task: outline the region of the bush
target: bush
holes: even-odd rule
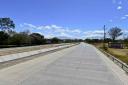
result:
[[[58,43],[62,42],[63,41],[55,37],[51,39],[51,43],[55,44]]]
[[[46,43],[43,35],[42,35],[38,33],[33,33],[30,35],[31,39],[31,44],[38,45]]]
[[[8,38],[10,37],[6,32],[2,31],[0,31],[0,45],[3,45],[8,44]]]
[[[125,44],[126,48],[128,48],[128,43]]]
[[[30,37],[29,36],[25,34],[20,33],[18,34],[14,34],[9,40],[10,44],[13,45],[19,45],[17,46],[26,45],[30,45],[31,44],[30,39]]]

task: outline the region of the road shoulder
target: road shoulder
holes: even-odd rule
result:
[[[117,76],[122,82],[124,85],[128,85],[128,74],[122,69],[118,66],[105,55],[100,51],[96,48],[94,46],[94,48],[103,61],[105,62],[109,69],[110,68],[112,70],[113,74]]]

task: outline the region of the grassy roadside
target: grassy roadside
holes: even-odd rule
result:
[[[119,49],[111,48],[107,48],[107,50],[104,50],[103,48],[103,44],[102,43],[98,43],[96,44],[92,44],[94,45],[98,48],[103,50],[112,55],[118,59],[122,61],[127,64],[128,64],[128,49]]]

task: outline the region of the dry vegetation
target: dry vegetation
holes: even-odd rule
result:
[[[126,49],[121,49],[111,48],[107,48],[107,50],[104,50],[114,56],[125,63],[128,64],[128,49],[124,48]],[[95,43],[97,44],[93,44],[98,48],[103,49],[102,46],[103,48],[103,44],[101,43]],[[107,47],[107,44],[106,45]]]
[[[107,52],[111,54],[125,63],[128,64],[128,49],[120,49],[108,48]]]

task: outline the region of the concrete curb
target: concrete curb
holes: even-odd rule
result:
[[[27,57],[41,53],[49,51],[58,49],[63,48],[69,47],[75,45],[73,44],[69,45],[67,45],[55,47],[44,49],[32,51],[20,53],[13,54],[2,56],[0,56],[0,63],[3,62],[9,61],[13,60]]]

